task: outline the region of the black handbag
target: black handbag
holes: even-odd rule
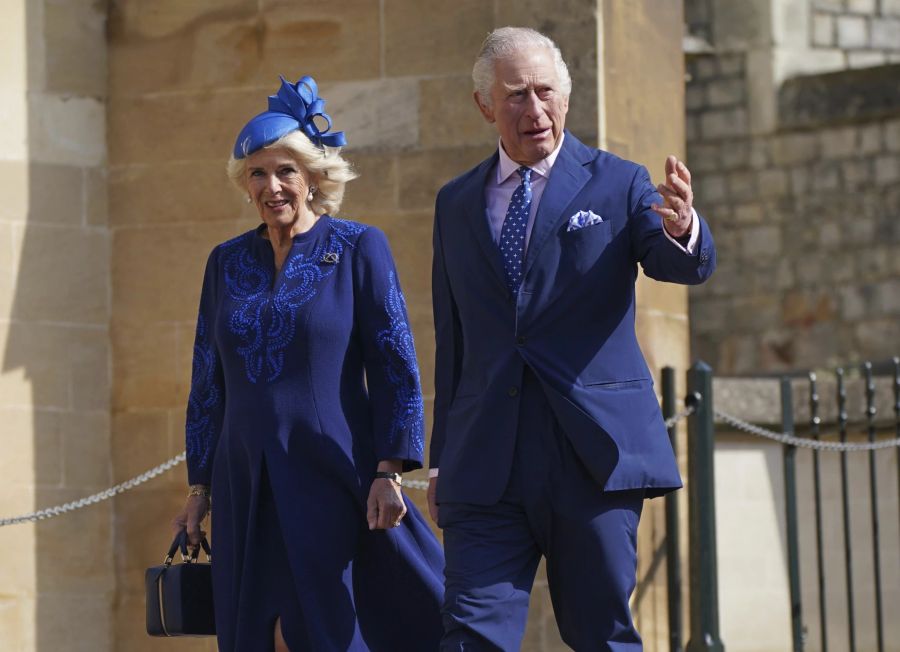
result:
[[[175,538],[162,565],[148,568],[145,574],[146,602],[146,627],[149,635],[166,637],[183,636],[215,636],[211,559],[211,551],[205,536],[200,543],[207,556],[208,563],[198,562],[199,546],[188,555],[186,531],[182,530]],[[172,565],[173,557],[180,547],[183,563]]]

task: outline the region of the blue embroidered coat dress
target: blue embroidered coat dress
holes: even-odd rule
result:
[[[421,467],[423,455],[423,407],[414,348],[403,298],[385,235],[374,228],[324,215],[307,232],[294,237],[291,250],[279,273],[275,273],[273,249],[259,227],[213,249],[204,278],[195,342],[192,384],[187,413],[186,442],[189,482],[212,486],[212,542],[217,556],[213,565],[218,644],[222,652],[264,649],[279,615],[287,643],[292,650],[421,650],[438,649],[443,562],[441,548],[416,508],[407,500],[408,512],[399,528],[369,532],[365,519],[365,504],[378,460],[400,458],[406,470]]]

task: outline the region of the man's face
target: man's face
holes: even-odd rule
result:
[[[484,103],[476,92],[475,99],[483,115],[488,122],[495,124],[505,151],[510,158],[523,165],[532,165],[551,154],[562,138],[568,106],[568,97],[562,94],[551,50],[541,46],[531,46],[495,62],[495,79],[491,91],[491,106]]]

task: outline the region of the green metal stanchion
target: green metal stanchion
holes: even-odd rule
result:
[[[783,448],[783,464],[784,471],[787,548],[792,626],[792,652],[801,652],[803,648],[803,633],[799,559],[799,547],[796,472],[796,447],[785,444]],[[793,404],[790,378],[782,378],[780,388],[782,412],[782,431],[790,436],[794,434]]]
[[[690,582],[690,637],[685,652],[724,652],[719,629],[717,563],[714,487],[714,435],[712,381],[712,369],[703,362],[696,362],[688,371],[688,400],[695,401],[695,410],[688,423],[689,464]]]

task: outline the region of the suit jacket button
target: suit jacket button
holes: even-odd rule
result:
[[[508,390],[508,395],[511,397],[515,397],[517,396],[519,391],[517,387],[515,386],[511,386]]]
[[[524,336],[518,336],[516,339],[517,344],[520,346],[524,345],[526,341],[526,337]]]

